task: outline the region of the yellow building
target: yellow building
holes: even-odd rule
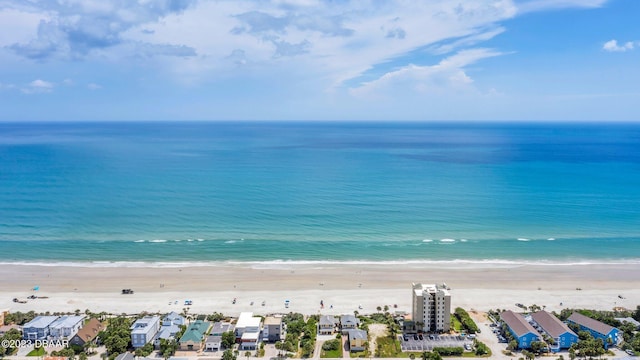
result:
[[[349,342],[349,350],[352,352],[364,351],[367,345],[368,336],[366,331],[362,330],[354,329],[350,329],[352,330],[348,330]]]

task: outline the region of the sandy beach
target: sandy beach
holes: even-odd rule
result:
[[[558,265],[503,265],[497,264],[453,265],[324,264],[276,264],[272,265],[240,264],[217,264],[209,266],[179,267],[93,267],[50,265],[20,265],[6,264],[0,267],[1,308],[9,308],[13,311],[63,312],[88,309],[95,312],[125,313],[183,311],[185,299],[193,301],[188,312],[195,313],[221,312],[235,317],[242,311],[252,311],[258,314],[290,312],[339,314],[357,311],[364,313],[376,312],[376,307],[388,305],[392,310],[410,311],[411,305],[411,282],[444,283],[451,288],[452,306],[483,311],[496,308],[517,310],[515,303],[534,304],[553,310],[569,307],[609,310],[619,306],[634,309],[640,302],[640,264]],[[32,294],[46,298],[28,300],[26,304],[13,303],[12,298],[25,299]],[[122,288],[131,288],[136,292],[132,295],[121,295]],[[289,309],[284,306],[284,300],[290,300]],[[320,308],[321,299],[325,306]]]

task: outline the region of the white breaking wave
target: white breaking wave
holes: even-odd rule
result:
[[[552,237],[551,237],[546,240],[550,241],[555,241],[556,239]]]
[[[151,240],[148,242],[155,243],[165,243],[169,240],[159,239],[153,239],[155,240]]]
[[[519,241],[527,242],[532,240],[531,239],[525,238],[517,238],[518,242]]]
[[[424,243],[430,243],[434,241],[431,239],[425,239],[421,241]]]
[[[360,261],[318,260],[290,260],[248,261],[208,261],[186,262],[152,262],[130,261],[90,261],[85,262],[77,261],[57,261],[49,262],[43,261],[29,262],[25,261],[7,262],[0,262],[0,265],[35,266],[49,267],[53,266],[74,267],[109,268],[123,267],[128,268],[175,268],[198,267],[226,267],[231,266],[235,267],[266,268],[286,266],[333,266],[356,265],[397,266],[401,265],[418,266],[433,265],[438,267],[445,266],[476,268],[496,268],[530,266],[582,266],[605,265],[625,265],[640,264],[640,258],[624,260],[586,260],[572,259],[565,262],[559,261],[521,260],[487,259],[473,260],[462,259],[446,260],[413,260],[391,261],[364,260]]]
[[[441,238],[440,242],[445,243],[453,243],[457,240],[454,239],[446,238],[442,239]]]

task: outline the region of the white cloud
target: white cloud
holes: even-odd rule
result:
[[[621,45],[618,44],[617,40],[613,39],[604,44],[603,46],[603,50],[610,52],[625,52],[631,50],[633,50],[635,46],[634,42],[627,42]]]
[[[525,13],[549,10],[553,10],[567,8],[597,8],[602,6],[610,0],[522,0],[517,3],[518,13]]]
[[[21,91],[26,94],[49,93],[53,91],[54,85],[53,83],[39,79],[37,79],[22,87]]]
[[[335,2],[312,0],[75,0],[7,2],[0,0],[0,41],[19,56],[41,62],[52,60],[121,63],[136,63],[146,68],[157,68],[159,76],[167,74],[188,83],[247,76],[266,77],[283,74],[297,80],[316,79],[321,90],[342,88],[346,81],[356,79],[377,66],[392,61],[401,61],[395,69],[402,68],[411,73],[434,67],[422,66],[428,59],[416,57],[415,53],[422,49],[430,49],[432,54],[461,56],[467,50],[504,32],[501,22],[515,17],[518,13],[568,7],[588,8],[602,6],[607,0],[434,0],[430,1],[390,0],[347,0]],[[451,84],[462,84],[470,79],[460,65],[456,74],[450,74]],[[22,17],[22,27],[14,33],[11,22],[2,23],[13,16]],[[386,70],[392,79],[397,70]]]
[[[93,83],[89,83],[87,86],[88,89],[91,90],[97,90],[102,89],[102,86],[98,84]]]
[[[104,0],[61,0],[59,1],[32,1],[0,3],[0,20],[18,13],[23,18],[30,16],[22,22],[31,25],[26,28],[32,32],[30,38],[12,36],[9,48],[20,56],[36,60],[63,59],[86,59],[88,55],[97,50],[111,48],[122,43],[121,34],[128,29],[141,23],[158,21],[166,15],[183,11],[193,4],[196,0],[152,0],[130,1]],[[10,20],[7,25],[0,25],[0,30],[8,29],[8,33],[14,34]]]
[[[365,83],[358,87],[350,90],[351,94],[361,97],[379,96],[380,94],[395,93],[408,89],[420,93],[427,93],[432,94],[452,91],[456,92],[474,90],[468,86],[474,81],[465,72],[464,68],[482,59],[502,55],[502,53],[489,49],[472,49],[460,51],[456,54],[444,59],[435,65],[427,66],[419,66],[412,64],[387,73],[378,79]]]
[[[38,26],[41,20],[48,20],[50,15],[42,11],[26,11],[22,9],[3,9],[0,3],[0,47],[7,46],[16,43],[27,42],[37,36],[37,32]]]
[[[245,66],[295,68],[324,76],[336,85],[361,74],[374,65],[405,54],[416,49],[448,39],[477,35],[485,32],[495,36],[501,31],[483,29],[496,29],[495,23],[512,17],[516,10],[511,0],[493,0],[424,2],[392,1],[383,3],[374,1],[348,1],[337,3],[306,1],[300,6],[290,0],[285,6],[279,1],[257,3],[246,1],[233,1],[203,2],[178,14],[170,14],[159,22],[143,23],[123,33],[121,37],[134,41],[158,44],[180,44],[194,49],[199,56],[191,59],[168,59],[172,69],[179,69],[182,75],[192,72],[205,73],[223,72],[235,64],[229,56],[242,50]],[[177,66],[176,61],[184,66]]]

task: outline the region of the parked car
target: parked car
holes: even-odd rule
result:
[[[414,340],[418,340],[418,335],[416,334],[414,334],[413,337]]]
[[[420,340],[423,340],[423,336],[424,335],[420,334],[418,336]]]
[[[408,341],[409,339],[408,335],[404,334],[406,335],[403,335],[403,339],[404,341]]]
[[[629,355],[631,356],[635,356],[635,352],[633,350],[629,349],[628,348],[625,352]]]

